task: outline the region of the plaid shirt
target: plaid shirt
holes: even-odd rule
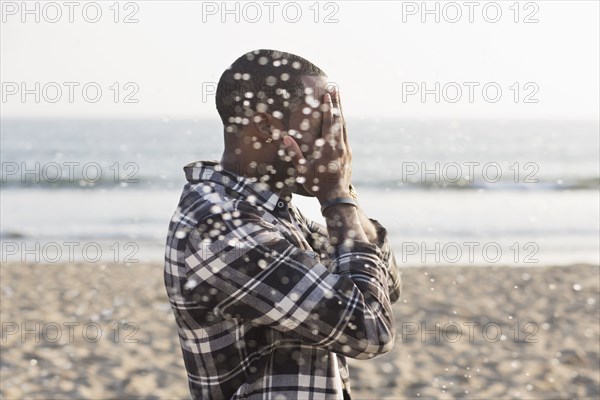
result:
[[[395,329],[391,304],[397,301],[401,292],[400,274],[387,240],[386,230],[373,219],[378,232],[378,245],[356,240],[351,251],[342,247],[332,248],[324,226],[306,219],[292,204],[288,204],[260,183],[225,171],[215,162],[196,162],[184,167],[187,181],[170,225],[166,246],[164,280],[177,325],[192,398],[209,400],[254,399],[350,399],[350,384],[346,357],[370,359],[390,351],[394,345]]]

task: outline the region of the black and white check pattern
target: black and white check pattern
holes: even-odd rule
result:
[[[395,329],[391,305],[397,301],[401,292],[400,272],[388,244],[386,229],[372,219],[378,230],[379,244],[355,241],[352,249],[330,247],[326,227],[306,219],[292,204],[287,204],[261,184],[223,170],[217,163],[204,161],[184,166],[187,181],[170,225],[166,246],[164,280],[177,325],[192,398],[211,400],[248,399],[350,399],[350,385],[346,358],[370,359],[390,351],[394,345]]]

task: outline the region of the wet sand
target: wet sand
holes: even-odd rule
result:
[[[397,329],[395,350],[372,360],[349,360],[353,399],[482,398],[521,398],[525,399],[594,398],[600,397],[599,266],[578,265],[569,267],[461,267],[407,268],[403,270],[403,298],[394,306]],[[189,397],[186,378],[174,321],[162,282],[162,264],[105,265],[101,264],[14,264],[3,264],[0,270],[2,330],[0,368],[0,397],[5,399],[36,398],[84,398],[103,399],[126,398],[181,399]]]

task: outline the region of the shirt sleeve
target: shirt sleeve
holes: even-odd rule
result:
[[[381,250],[383,262],[386,266],[389,273],[388,287],[391,303],[394,304],[399,300],[402,292],[402,287],[401,272],[396,262],[394,254],[389,243],[387,231],[377,220],[369,218],[375,227],[377,234],[377,247]]]
[[[389,274],[388,287],[391,304],[395,304],[401,296],[402,288],[401,272],[395,260],[394,254],[389,243],[387,231],[377,220],[369,218],[375,227],[377,235],[377,241],[376,246],[380,249],[383,264],[385,265]],[[327,228],[323,225],[309,219],[305,218],[303,214],[298,209],[298,212],[304,220],[311,234],[309,241],[310,245],[318,252],[323,255],[327,253],[329,244]]]
[[[187,287],[202,297],[216,289],[218,301],[212,311],[224,318],[238,318],[269,327],[313,345],[323,347],[350,358],[367,359],[389,352],[394,347],[395,327],[388,289],[388,274],[381,250],[371,243],[356,240],[352,249],[336,248],[333,262],[335,273],[330,272],[313,252],[301,250],[285,238],[274,225],[256,216],[243,214],[237,219],[226,219],[214,215],[209,226],[193,230],[188,237],[189,241],[186,251]]]

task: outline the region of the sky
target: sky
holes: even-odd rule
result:
[[[25,10],[21,1],[3,1],[0,33],[1,117],[102,117],[217,118],[213,90],[223,70],[239,56],[253,49],[270,48],[298,54],[318,65],[341,90],[345,114],[356,118],[399,118],[599,119],[599,1],[501,1],[413,2],[409,1],[263,2],[204,2],[190,1],[74,2],[72,7],[63,2],[28,2]]]

